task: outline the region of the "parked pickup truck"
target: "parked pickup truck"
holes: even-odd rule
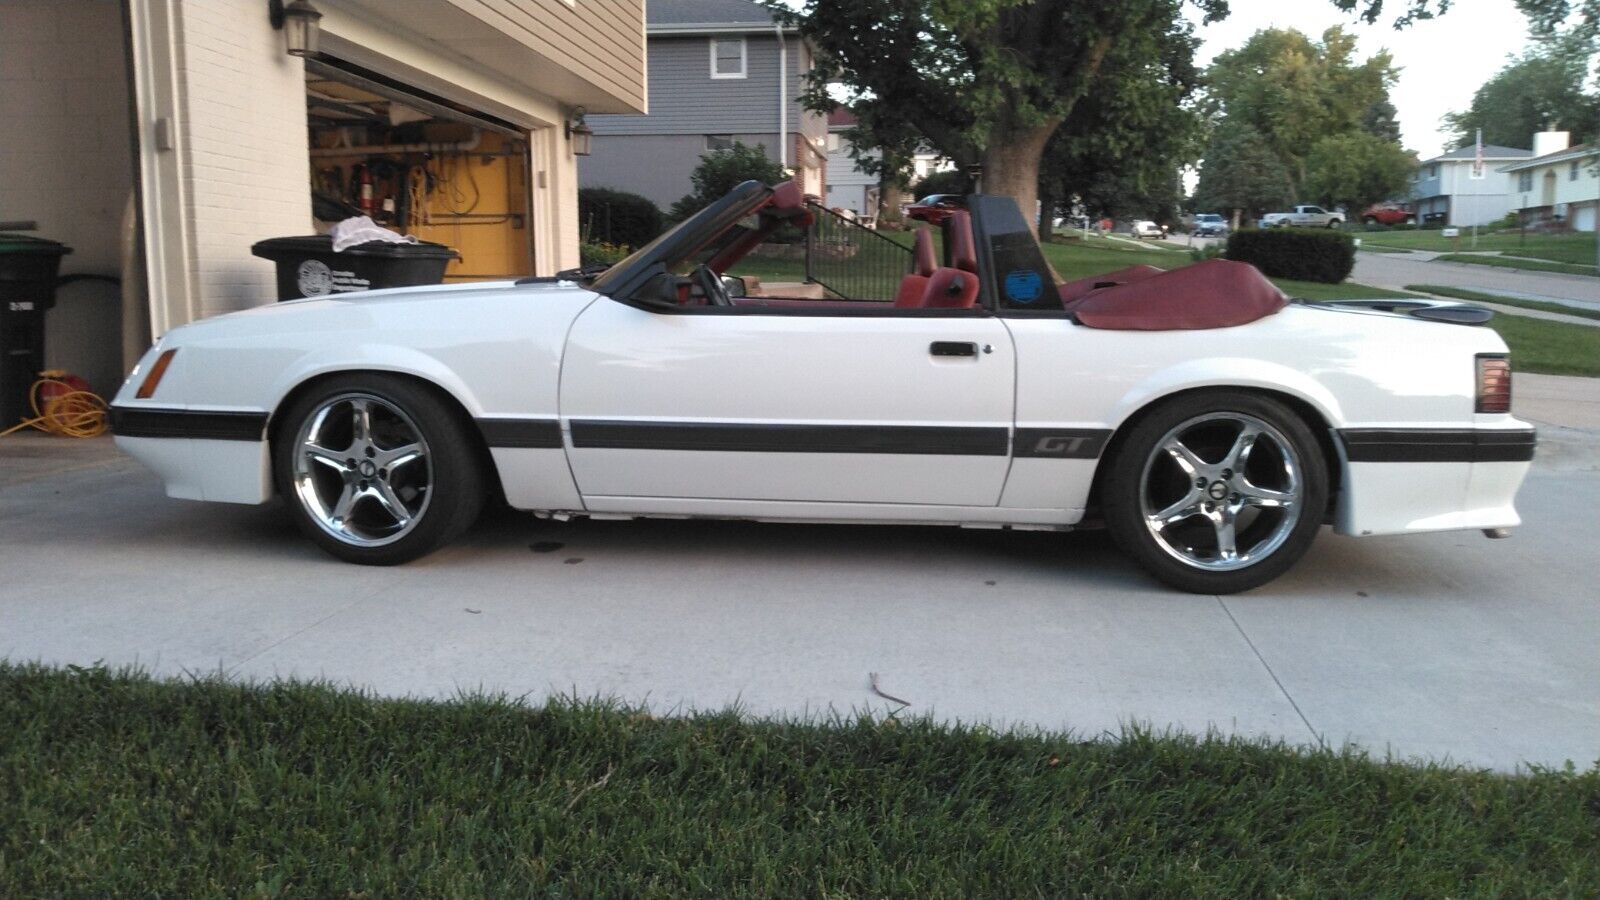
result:
[[[1267,228],[1290,226],[1339,228],[1345,222],[1343,213],[1327,211],[1318,206],[1310,205],[1295,206],[1293,212],[1276,212],[1265,215],[1260,222],[1260,227]]]

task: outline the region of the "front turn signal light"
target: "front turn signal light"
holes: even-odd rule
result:
[[[1509,413],[1511,408],[1512,374],[1508,357],[1499,355],[1478,355],[1477,360],[1475,413]]]
[[[174,348],[165,351],[158,358],[136,392],[136,399],[148,399],[153,395],[171,363],[178,349]]]

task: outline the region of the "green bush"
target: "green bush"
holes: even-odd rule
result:
[[[580,243],[580,265],[584,267],[599,265],[611,265],[620,261],[630,254],[631,250],[627,247],[604,242],[593,242],[585,241]]]
[[[1355,258],[1354,241],[1348,234],[1333,230],[1280,228],[1271,230],[1250,229],[1235,232],[1228,238],[1226,259],[1251,263],[1267,276],[1333,284],[1342,283],[1351,272]]]
[[[584,241],[627,247],[639,247],[653,239],[664,229],[662,212],[648,198],[628,192],[607,188],[581,188],[578,193],[579,217]]]
[[[686,219],[726,194],[742,182],[753,180],[769,185],[778,184],[788,177],[779,163],[769,158],[764,145],[750,146],[736,140],[730,149],[713,151],[702,156],[700,163],[690,175],[694,191],[674,203],[668,214],[671,221],[678,222]]]
[[[932,194],[947,194],[966,195],[972,191],[971,177],[959,170],[948,170],[931,173],[913,185],[911,192],[914,199],[919,200]]]

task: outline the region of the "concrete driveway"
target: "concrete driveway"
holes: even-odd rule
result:
[[[492,517],[459,545],[405,568],[367,569],[331,562],[292,531],[279,508],[209,506],[165,499],[155,479],[104,441],[73,442],[35,436],[0,440],[0,656],[59,664],[137,663],[163,675],[224,672],[231,676],[327,678],[389,694],[444,696],[484,687],[538,699],[557,692],[647,702],[659,710],[739,704],[751,714],[802,714],[897,707],[870,692],[870,672],[913,713],[1104,734],[1129,723],[1282,738],[1297,744],[1357,742],[1381,756],[1440,758],[1509,770],[1525,763],[1591,765],[1600,755],[1600,600],[1593,575],[1600,496],[1600,431],[1570,428],[1530,477],[1519,503],[1527,522],[1510,540],[1489,541],[1474,533],[1359,540],[1325,534],[1290,575],[1247,596],[1182,596],[1157,586],[1121,557],[1101,534],[1015,534],[926,528],[789,526],[686,522],[540,524],[514,513]]]

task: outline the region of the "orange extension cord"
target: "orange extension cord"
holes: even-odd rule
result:
[[[30,400],[35,417],[0,432],[2,437],[30,428],[65,437],[90,438],[104,434],[108,429],[107,403],[95,393],[75,389],[71,384],[57,379],[67,374],[57,369],[40,373],[41,377],[30,387]],[[64,390],[41,403],[40,397],[44,388],[51,385],[58,386]]]

